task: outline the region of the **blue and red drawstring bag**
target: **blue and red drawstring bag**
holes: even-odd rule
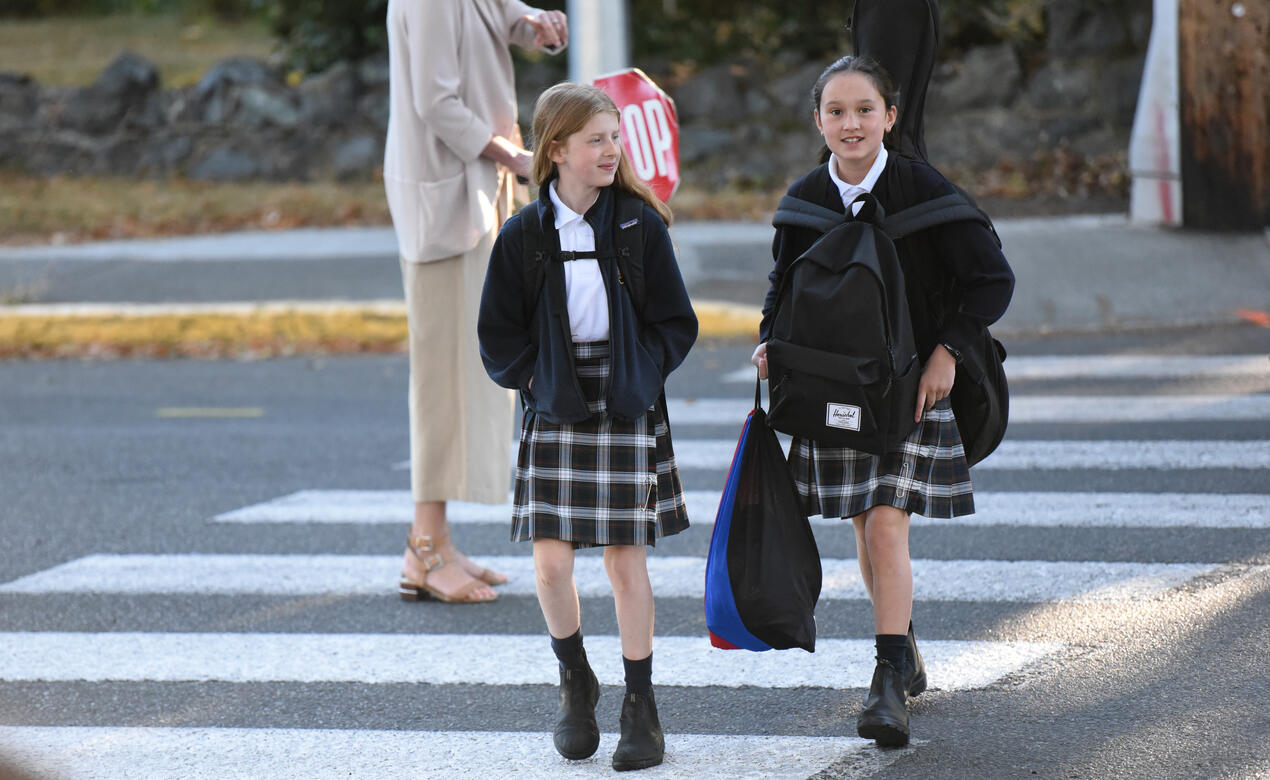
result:
[[[761,407],[756,383],[755,409],[747,416],[735,451],[712,532],[705,577],[705,609],[711,644],[717,648],[760,651],[798,647],[814,653],[815,633],[814,609],[821,590],[822,573],[818,548],[789,471],[784,452]]]

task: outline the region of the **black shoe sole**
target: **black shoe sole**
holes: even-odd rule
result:
[[[909,739],[909,733],[894,724],[877,722],[858,724],[857,732],[860,737],[875,740],[880,747],[891,748],[907,746]]]
[[[616,771],[629,771],[649,768],[663,763],[663,756],[654,758],[629,761],[619,763],[615,761],[612,764],[612,768]]]
[[[579,751],[571,753],[564,750],[557,744],[555,746],[558,753],[563,757],[569,760],[582,760],[591,757],[598,750],[599,740],[598,735],[595,744],[591,746],[589,750]]]

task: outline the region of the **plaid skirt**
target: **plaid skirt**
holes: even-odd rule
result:
[[[552,538],[570,542],[576,547],[615,545],[654,545],[657,538],[685,530],[689,525],[681,482],[674,455],[668,422],[656,404],[634,421],[608,416],[605,402],[610,378],[609,342],[582,342],[573,344],[577,376],[592,417],[580,423],[560,424],[548,422],[527,410],[522,421],[514,485],[512,541]]]
[[[879,456],[846,448],[817,445],[814,441],[796,437],[792,440],[789,457],[790,468],[807,514],[838,518],[854,517],[877,505],[889,505],[913,514],[936,518],[949,518],[974,513],[973,492],[963,447],[949,401],[946,397],[928,411],[898,449]]]

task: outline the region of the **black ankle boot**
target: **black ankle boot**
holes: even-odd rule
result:
[[[571,670],[560,663],[560,704],[553,736],[556,749],[565,759],[578,760],[588,758],[598,749],[600,734],[595,717],[595,706],[600,694],[600,685],[589,665]]]
[[[913,628],[911,621],[908,632],[907,671],[909,672],[906,683],[906,691],[908,696],[915,697],[926,690],[927,685],[926,672],[924,661],[917,647]]]
[[[884,659],[879,659],[872,680],[868,696],[865,701],[864,708],[857,720],[857,732],[860,737],[875,740],[880,747],[903,747],[909,740],[908,712],[905,705],[906,695],[904,670],[898,670]]]
[[[664,737],[659,721],[654,699],[650,691],[648,695],[627,693],[623,701],[620,718],[620,738],[612,759],[612,767],[618,771],[636,770],[651,767],[662,763],[664,755]]]

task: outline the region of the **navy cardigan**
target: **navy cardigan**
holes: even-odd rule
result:
[[[973,346],[986,327],[1000,318],[1008,306],[1014,289],[1014,274],[990,231],[978,222],[958,222],[936,226],[895,242],[897,254],[905,275],[906,295],[920,359],[925,362],[938,344],[948,344],[963,353]],[[888,213],[953,192],[954,188],[937,170],[922,161],[911,161],[914,191],[912,203],[899,203],[895,153],[891,154],[872,193]],[[784,271],[819,238],[819,234],[806,228],[776,227],[772,251],[776,264],[769,276],[771,286],[765,300],[759,340],[766,341],[770,336],[772,313]],[[922,288],[923,281],[932,279],[954,283],[961,293],[959,309],[948,313],[941,327],[928,303],[935,291]],[[822,206],[846,213],[837,187],[829,180],[826,190],[813,199]],[[796,195],[806,175],[789,187],[789,195]]]
[[[576,423],[590,416],[576,376],[562,262],[549,258],[535,310],[525,311],[522,225],[519,213],[504,223],[493,249],[485,279],[478,319],[479,348],[488,375],[501,386],[519,390],[525,406],[552,423]],[[645,413],[661,396],[667,376],[682,363],[697,336],[697,321],[679,270],[667,228],[652,207],[645,205],[640,218],[644,249],[645,299],[642,322],[618,277],[616,260],[611,257],[598,260],[607,295],[610,327],[611,371],[607,402],[608,414],[631,420]],[[606,187],[583,217],[594,230],[597,253],[614,255],[612,236],[616,196]],[[554,209],[544,184],[538,200],[524,207],[540,209],[544,245],[559,252],[559,237],[555,227]]]

